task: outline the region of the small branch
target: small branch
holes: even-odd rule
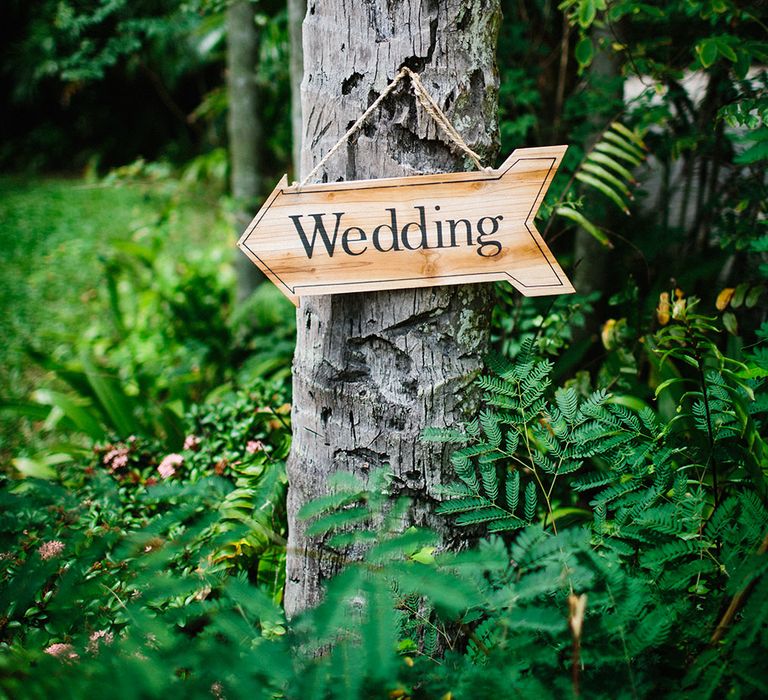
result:
[[[555,133],[559,132],[562,119],[562,114],[564,106],[568,62],[569,56],[571,27],[566,13],[564,11],[563,16],[562,38],[561,41],[557,88],[556,90],[554,128]]]
[[[733,596],[726,610],[716,626],[709,643],[710,646],[714,646],[721,640],[728,629],[733,619],[744,603],[754,583],[754,579],[744,589]],[[768,532],[757,551],[758,556],[764,555],[768,548]]]

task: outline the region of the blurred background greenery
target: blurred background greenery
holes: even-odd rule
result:
[[[286,529],[284,460],[290,441],[290,363],[295,333],[294,309],[271,284],[261,284],[244,299],[234,237],[283,173],[293,174],[295,114],[289,108],[300,77],[290,63],[302,0],[5,0],[0,11],[0,672],[11,695],[25,688],[37,668],[64,669],[82,691],[103,692],[115,668],[137,682],[125,697],[149,697],[181,680],[210,696],[211,683],[227,674],[216,665],[234,649],[244,653],[228,680],[235,694],[285,687],[292,646],[278,643],[287,630],[280,611]],[[654,634],[639,630],[636,698],[662,678],[676,659],[699,659],[710,696],[732,681],[729,653],[746,679],[765,643],[749,652],[733,642],[714,663],[708,632],[732,595],[725,566],[719,563],[723,541],[735,562],[750,561],[763,533],[768,396],[761,390],[768,374],[768,5],[727,0],[672,0],[658,5],[634,0],[504,0],[499,39],[501,156],[522,145],[571,144],[541,212],[539,226],[579,292],[571,298],[525,299],[504,284],[498,286],[492,321],[493,352],[504,359],[534,354],[544,363],[541,384],[565,387],[574,406],[598,389],[611,393],[611,410],[630,426],[624,407],[655,427],[643,450],[672,446],[658,458],[671,463],[672,480],[654,496],[685,510],[675,526],[656,512],[657,526],[616,544],[622,575],[636,582],[642,544],[664,538],[688,546],[684,580],[644,603],[660,621]],[[228,83],[234,50],[252,66],[254,191],[239,191],[233,169],[240,148],[227,123],[235,103]],[[562,481],[548,491],[554,514],[548,524],[582,525],[594,516],[601,547],[640,502],[610,517]],[[127,654],[102,658],[80,676],[43,651],[121,633]],[[626,460],[612,470],[597,459],[604,483],[622,490],[632,472],[634,483],[660,478],[652,464],[636,475]],[[435,671],[434,692],[471,687],[490,667],[475,666],[476,645],[459,684]],[[758,567],[738,580],[757,581],[754,612],[768,609],[768,577]],[[604,658],[615,665],[602,676],[606,697],[616,697],[615,663],[607,650],[619,644],[606,630]],[[566,629],[550,647],[528,640],[513,661],[549,647],[560,653],[571,642]],[[246,13],[247,47],[235,45],[234,8]],[[372,651],[357,670],[360,684],[376,677],[376,659]],[[411,620],[409,654],[433,633]],[[671,621],[687,620],[685,641],[667,639]],[[723,521],[748,534],[740,544],[726,543]],[[320,609],[312,623],[332,628],[333,605]],[[375,639],[395,638],[387,620],[369,630]],[[37,674],[39,697],[50,696],[56,681]],[[418,684],[418,662],[401,664],[406,682]],[[547,527],[541,499],[525,507]],[[312,666],[334,679],[339,675],[337,656],[329,667]],[[487,606],[464,625],[495,619]],[[337,501],[348,505],[366,491],[361,485]],[[717,520],[717,535],[707,538],[704,524]],[[631,595],[618,601],[634,614]],[[146,633],[160,640],[150,653]]]

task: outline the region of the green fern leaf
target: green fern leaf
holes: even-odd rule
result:
[[[514,471],[507,474],[505,485],[505,498],[508,509],[511,513],[515,513],[519,504],[520,486],[520,475],[518,471]]]
[[[488,506],[471,511],[458,516],[454,522],[458,525],[470,525],[483,523],[507,517],[507,512],[496,506]]]
[[[452,514],[465,512],[492,505],[487,499],[481,496],[463,498],[441,502],[435,509],[435,512],[439,514]]]
[[[563,415],[569,422],[573,422],[576,418],[578,411],[578,396],[574,388],[570,388],[558,390],[555,395],[556,401],[558,408]]]
[[[501,443],[502,435],[498,422],[497,416],[493,413],[489,411],[483,411],[480,415],[480,422],[484,432],[489,441],[494,447],[498,447]]]
[[[430,427],[424,429],[421,434],[421,439],[428,442],[451,443],[465,443],[469,437],[461,431],[447,428],[438,428]]]
[[[495,501],[498,496],[498,480],[495,465],[491,464],[482,464],[481,462],[480,473],[483,489],[491,501]]]
[[[526,487],[525,494],[524,514],[526,522],[532,522],[536,515],[537,499],[537,492],[535,482],[529,482]]]

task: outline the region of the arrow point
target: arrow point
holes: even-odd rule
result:
[[[567,145],[558,145],[554,146],[536,147],[515,149],[497,170],[500,174],[504,175],[521,160],[528,160],[541,158],[554,159],[553,175],[557,170],[568,147]]]

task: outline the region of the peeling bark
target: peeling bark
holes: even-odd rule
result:
[[[326,493],[327,475],[342,469],[363,476],[379,466],[389,466],[395,495],[405,494],[414,499],[408,524],[431,527],[442,533],[448,546],[455,546],[445,520],[434,515],[435,487],[449,479],[448,449],[419,441],[419,434],[425,426],[452,426],[465,419],[476,406],[468,390],[480,370],[487,347],[490,291],[485,285],[464,286],[305,298],[298,313],[297,349],[294,361],[293,446],[288,464],[289,486],[288,505],[289,533],[285,606],[289,616],[320,601],[323,581],[337,572],[340,560],[355,553],[330,551],[321,540],[306,537],[306,524],[295,517],[302,504]],[[382,91],[404,64],[420,73],[425,85],[470,146],[490,165],[498,147],[496,39],[500,17],[499,0],[367,0],[351,4],[343,0],[310,0],[304,25],[303,138],[302,169],[306,174]],[[364,127],[328,163],[318,178],[323,182],[464,170],[464,163],[402,83]]]

